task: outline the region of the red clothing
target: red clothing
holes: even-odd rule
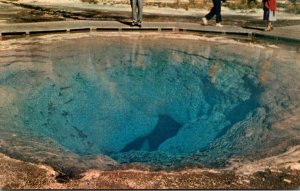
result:
[[[272,11],[275,12],[276,10],[276,0],[267,0],[264,2],[265,6],[266,7]]]

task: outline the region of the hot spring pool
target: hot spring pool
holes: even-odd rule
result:
[[[223,38],[207,38],[194,35],[169,33],[165,34],[149,33],[90,33],[88,34],[76,34],[39,36],[22,39],[2,41],[0,47],[0,104],[1,152],[20,159],[56,165],[66,163],[75,165],[96,166],[111,164],[136,162],[141,163],[167,165],[171,164],[184,165],[224,166],[231,157],[257,159],[283,152],[290,146],[299,144],[300,117],[299,119],[300,77],[299,51],[294,47],[284,48],[248,43],[243,43]]]

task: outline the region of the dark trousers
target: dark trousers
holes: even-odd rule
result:
[[[209,20],[216,15],[216,23],[218,23],[222,21],[221,12],[221,0],[213,0],[213,7],[210,11],[205,17],[208,21]]]

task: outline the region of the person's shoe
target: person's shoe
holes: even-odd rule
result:
[[[222,27],[224,26],[220,23],[216,23],[216,27]]]
[[[203,25],[208,25],[208,21],[204,16],[202,19]]]
[[[136,26],[137,24],[137,22],[136,21],[132,21],[131,26]]]
[[[138,27],[142,27],[142,23],[141,22],[137,22],[136,24]]]
[[[264,30],[265,31],[270,31],[274,29],[272,24],[273,23],[269,22]]]
[[[271,31],[272,29],[272,27],[269,27],[269,26],[265,28],[264,31]]]

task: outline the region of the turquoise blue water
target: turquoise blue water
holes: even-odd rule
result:
[[[224,70],[220,74],[216,73],[216,82],[212,84],[208,73],[209,67],[215,64],[215,60],[209,60],[204,66],[200,60],[194,64],[186,63],[174,63],[169,57],[174,51],[164,48],[149,51],[148,55],[131,54],[125,62],[108,68],[104,68],[99,71],[86,71],[77,67],[77,63],[56,61],[53,68],[57,67],[57,80],[49,79],[42,83],[33,91],[29,95],[26,102],[21,106],[23,123],[28,128],[33,128],[40,133],[51,137],[67,148],[81,155],[102,153],[106,154],[132,151],[130,150],[161,151],[173,155],[184,155],[204,148],[234,123],[244,119],[248,112],[256,108],[257,103],[255,99],[259,93],[256,79],[248,80],[250,75],[255,76],[255,71],[243,66],[234,67],[234,64],[221,61],[217,64]],[[184,52],[178,54],[185,59],[191,59],[191,56]],[[112,58],[111,62],[119,63],[122,58]],[[139,58],[144,66],[138,66]],[[230,89],[230,85],[237,86]],[[124,56],[129,53],[124,52]]]
[[[39,39],[12,51],[14,55],[22,51],[26,62],[19,61],[17,56],[11,60],[1,61],[0,87],[16,97],[1,107],[2,117],[8,119],[7,125],[14,124],[23,132],[28,132],[37,137],[45,137],[52,140],[66,150],[80,156],[95,155],[107,155],[122,163],[166,161],[185,159],[200,161],[198,153],[208,153],[209,157],[223,155],[228,157],[235,153],[243,153],[243,148],[237,148],[225,142],[231,140],[227,136],[235,129],[239,129],[241,133],[235,135],[242,145],[242,136],[252,129],[261,133],[256,136],[263,140],[273,122],[270,118],[274,116],[272,109],[263,98],[271,80],[265,76],[264,70],[269,72],[268,76],[273,78],[278,69],[273,65],[266,69],[261,64],[272,57],[262,49],[238,44],[228,48],[228,44],[185,39],[150,39],[142,37],[85,37],[78,40],[62,40],[38,45]],[[220,151],[216,153],[216,143],[227,137],[226,141],[219,145]],[[249,143],[250,150],[257,146],[245,137],[245,142]],[[247,53],[238,53],[234,47],[239,48]],[[257,56],[248,58],[247,51]],[[285,108],[277,109],[281,113]],[[7,56],[12,53],[7,51]],[[210,151],[214,151],[213,156]]]

